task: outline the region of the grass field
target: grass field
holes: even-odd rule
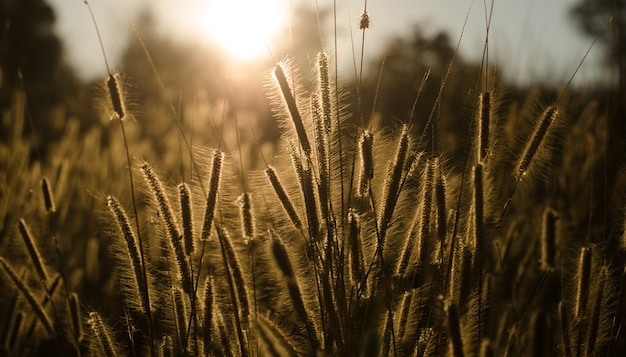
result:
[[[455,134],[454,152],[442,132],[440,114],[458,103],[445,100],[445,75],[430,116],[417,125],[406,117],[391,123],[375,117],[364,117],[359,88],[340,89],[331,56],[321,51],[311,61],[311,68],[297,68],[293,59],[284,59],[266,71],[267,95],[282,136],[273,147],[259,146],[252,125],[224,110],[207,124],[196,126],[172,110],[157,113],[175,127],[157,142],[141,138],[124,86],[121,76],[111,72],[103,82],[102,116],[111,120],[84,132],[79,118],[66,117],[61,109],[50,111],[49,117],[62,125],[65,133],[42,154],[37,136],[28,132],[28,93],[16,91],[2,122],[7,140],[0,143],[0,287],[0,348],[2,355],[215,356],[319,355],[338,356],[619,356],[626,352],[624,333],[624,251],[626,247],[626,195],[623,164],[607,162],[608,118],[598,101],[584,99],[566,86],[551,101],[532,88],[522,101],[508,98],[485,65],[479,84],[466,88],[470,104],[463,119],[469,129]],[[198,145],[192,140],[200,126],[212,142]],[[365,32],[370,24],[362,17],[359,31]]]

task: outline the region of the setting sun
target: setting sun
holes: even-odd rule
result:
[[[268,1],[242,0],[215,0],[207,3],[203,9],[194,14],[195,20],[194,26],[199,31],[199,35],[205,36],[222,47],[227,53],[239,60],[248,60],[260,57],[267,54],[267,44],[286,25],[288,8],[285,2],[276,0]]]

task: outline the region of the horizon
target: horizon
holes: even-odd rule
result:
[[[522,3],[512,0],[503,0],[494,2],[493,17],[489,38],[489,56],[491,63],[501,70],[504,78],[516,85],[557,84],[567,82],[593,40],[582,35],[567,12],[576,0],[558,0],[540,4],[535,0]],[[365,66],[373,64],[373,60],[382,56],[385,48],[391,39],[398,37],[406,38],[415,25],[420,25],[430,34],[442,31],[448,34],[452,45],[456,46],[466,18],[467,22],[459,48],[459,53],[464,59],[474,62],[480,61],[485,41],[485,10],[482,3],[464,0],[461,7],[456,0],[431,1],[394,0],[386,2],[369,2],[367,6],[372,25],[366,33],[365,54]],[[198,18],[197,9],[211,5],[213,1],[187,0],[173,5],[164,0],[123,3],[119,0],[105,2],[90,1],[109,60],[115,66],[132,34],[131,25],[143,11],[148,10],[158,24],[157,33],[180,43],[201,45],[210,43],[198,35],[197,24],[188,19]],[[87,81],[102,77],[104,70],[104,62],[93,24],[87,8],[81,0],[70,4],[61,0],[48,0],[57,15],[55,29],[64,46],[66,58],[81,79]],[[355,38],[360,35],[356,24],[363,7],[363,1],[348,0],[338,4],[337,18],[340,31],[337,39],[339,51],[338,58],[340,71],[350,69],[352,61],[349,24]],[[603,50],[600,44],[595,44],[575,78],[574,85],[579,86],[611,81],[602,62]],[[304,1],[275,0],[278,5],[293,7],[304,4]],[[259,61],[268,61],[269,55],[258,57]]]

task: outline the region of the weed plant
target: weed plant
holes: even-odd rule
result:
[[[624,251],[626,244],[624,207],[606,209],[604,225],[591,220],[604,150],[606,118],[599,114],[594,102],[581,107],[564,91],[555,102],[542,106],[535,91],[529,93],[526,103],[506,105],[502,95],[491,82],[475,89],[474,109],[465,118],[471,123],[464,167],[454,167],[442,146],[427,138],[437,138],[437,115],[433,115],[424,127],[434,135],[417,132],[408,121],[390,126],[360,117],[333,75],[330,57],[322,51],[312,60],[311,83],[305,83],[290,59],[280,61],[267,75],[267,92],[283,135],[274,154],[263,158],[264,169],[245,170],[238,133],[235,147],[221,135],[214,148],[192,147],[182,131],[164,139],[185,143],[172,157],[135,161],[130,158],[151,154],[137,141],[132,124],[125,130],[128,114],[119,76],[110,72],[106,83],[112,124],[120,123],[121,130],[104,145],[98,128],[79,136],[77,121],[69,119],[65,135],[46,160],[28,161],[34,139],[22,136],[25,102],[23,93],[16,93],[13,108],[7,113],[14,135],[0,146],[2,179],[0,252],[1,278],[0,339],[2,355],[43,355],[261,356],[265,355],[412,356],[621,355],[625,350],[623,333]],[[183,173],[176,183],[160,171],[169,167],[160,163],[178,161]],[[365,12],[358,23],[363,34],[369,28],[369,18]],[[83,189],[89,189],[97,199],[84,200]],[[441,92],[436,105],[455,105],[443,102]]]

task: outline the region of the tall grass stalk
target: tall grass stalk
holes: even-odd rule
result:
[[[32,234],[29,228],[24,219],[20,219],[18,222],[18,227],[23,241],[26,247],[32,262],[39,277],[44,285],[48,280],[48,276],[46,268],[40,253],[36,245]]]
[[[0,257],[0,264],[4,270],[14,284],[26,299],[45,329],[48,335],[54,335],[54,330],[53,325],[48,314],[43,307],[37,300],[31,290],[15,271],[11,265],[2,257]]]
[[[130,221],[123,208],[116,198],[112,196],[107,196],[107,204],[116,221],[120,235],[124,240],[126,244],[126,248],[132,272],[132,280],[133,290],[138,293],[139,297],[141,311],[147,314],[151,311],[151,301],[148,280],[148,276],[144,275],[147,271],[145,268],[140,246],[141,244],[132,227]]]
[[[243,279],[243,275],[233,249],[228,233],[219,227],[217,230],[219,239],[222,258],[227,277],[228,285],[235,323],[241,356],[247,356],[249,352],[244,333],[244,329],[247,324],[249,312],[247,293]]]
[[[135,218],[135,222],[138,238],[140,254],[144,279],[147,279],[147,273],[142,241],[140,231],[139,218],[136,200],[135,199],[135,192],[130,153],[126,132],[123,120],[127,117],[118,74],[113,74],[110,69],[106,54],[98,26],[94,14],[88,1],[83,0],[88,9],[93,23],[101,50],[108,75],[107,84],[110,102],[113,108],[113,114],[110,119],[118,119],[120,124],[126,157],[133,208]],[[148,333],[149,337],[150,355],[155,356],[153,319],[151,310],[147,309],[146,315],[148,322]]]
[[[153,197],[158,209],[159,215],[164,225],[171,251],[175,258],[178,273],[177,277],[180,281],[183,290],[190,296],[194,294],[192,275],[188,257],[186,256],[182,238],[177,221],[174,215],[172,207],[160,180],[148,164],[144,163],[140,167],[146,182],[152,193]]]

